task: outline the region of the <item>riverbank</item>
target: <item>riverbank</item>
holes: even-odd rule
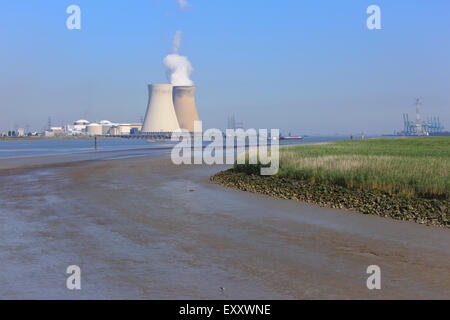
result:
[[[280,169],[278,175],[265,177],[255,174],[257,167],[249,165],[238,165],[227,171],[219,173],[211,177],[211,181],[229,187],[241,190],[265,194],[270,196],[313,203],[324,207],[350,209],[361,213],[389,217],[398,220],[417,222],[423,224],[450,227],[448,212],[449,202],[450,138],[427,137],[408,139],[373,139],[365,141],[342,141],[318,145],[289,147],[280,149]]]

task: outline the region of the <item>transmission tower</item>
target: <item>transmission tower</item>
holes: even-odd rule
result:
[[[422,133],[422,126],[420,116],[420,107],[422,104],[422,98],[416,98],[414,104],[416,107],[416,133],[419,135],[423,134]]]

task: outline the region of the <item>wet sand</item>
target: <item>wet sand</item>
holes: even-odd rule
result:
[[[0,273],[0,299],[9,299],[290,299],[403,299],[450,298],[450,230],[325,208],[228,189],[208,182],[209,177],[226,166],[175,166],[160,157],[122,158],[108,155],[87,161],[68,162],[55,157],[29,167],[29,162],[0,163]],[[79,292],[66,290],[66,267],[74,264],[82,269],[82,288]],[[366,286],[366,267],[374,264],[380,266],[382,274],[382,290],[369,291]],[[226,287],[225,295],[220,292],[219,287]]]

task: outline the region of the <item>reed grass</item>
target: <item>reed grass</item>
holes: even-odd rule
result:
[[[285,147],[280,149],[280,168],[278,176],[310,181],[316,183],[331,185],[337,185],[351,189],[362,190],[379,190],[394,194],[432,198],[449,198],[450,191],[450,137],[423,137],[419,138],[381,139],[371,139],[363,141],[340,141],[326,144]]]

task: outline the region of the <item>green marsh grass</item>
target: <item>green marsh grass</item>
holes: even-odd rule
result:
[[[337,185],[351,189],[366,190],[378,190],[390,193],[429,198],[448,198],[450,187],[450,137],[422,137],[419,138],[377,139],[340,141],[326,144],[294,146],[280,149],[280,165],[279,176],[311,181],[323,184]]]

